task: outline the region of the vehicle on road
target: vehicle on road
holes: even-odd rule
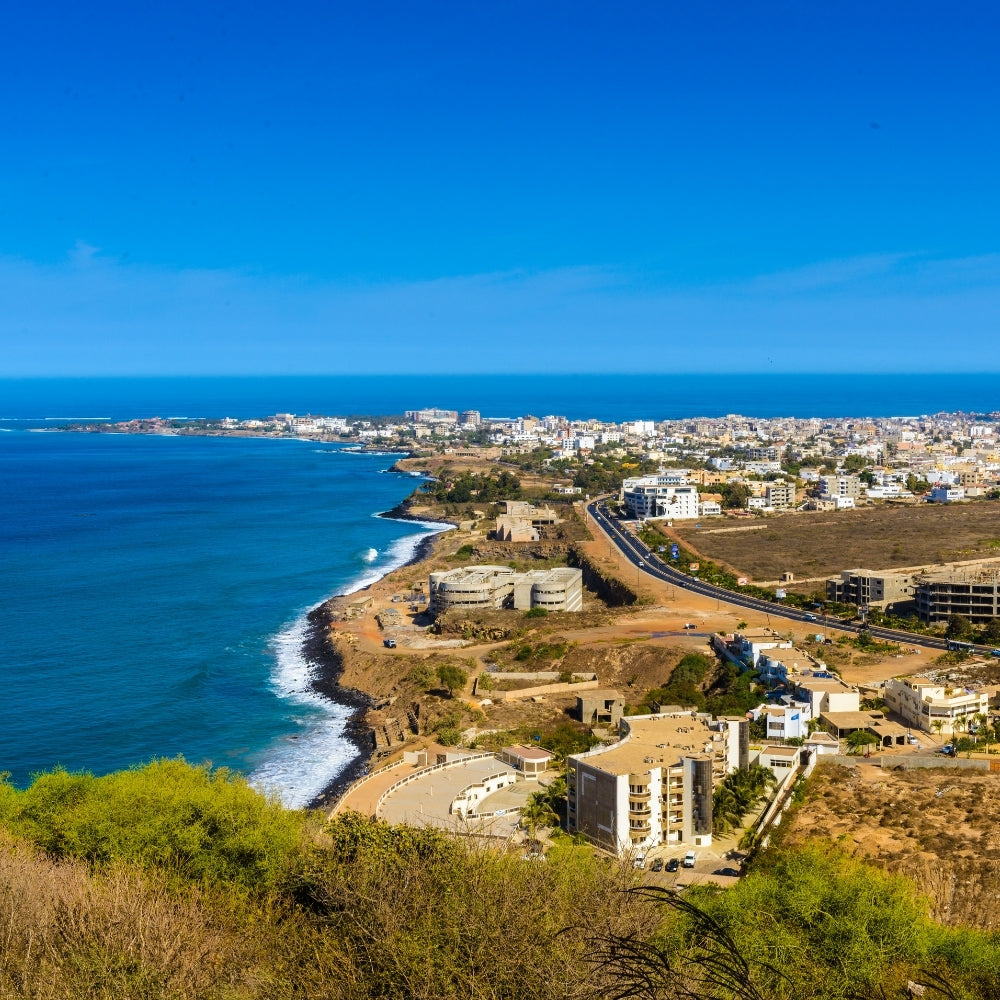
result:
[[[383,646],[390,649],[393,649],[397,647],[397,643],[395,639],[389,638],[383,639]]]
[[[697,627],[695,623],[686,623],[683,625],[683,629],[688,630],[693,630]]]
[[[818,617],[814,614],[806,614],[804,618],[808,621],[818,621]]]
[[[685,856],[683,862],[683,868],[695,868],[696,858],[695,852],[689,851]]]
[[[645,869],[646,865],[646,857],[644,853],[638,853],[633,862],[633,867],[637,869]]]
[[[907,740],[908,744],[915,746],[920,746],[919,741],[911,734],[907,734]]]
[[[662,872],[664,865],[663,858],[656,858],[653,862],[650,870],[653,872]]]
[[[666,872],[673,873],[679,871],[680,863],[677,858],[672,858],[667,861],[665,868]]]

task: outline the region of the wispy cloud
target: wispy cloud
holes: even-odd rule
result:
[[[0,257],[0,375],[359,372],[866,370],[871,371],[1000,370],[1000,255],[941,260],[919,255],[889,254],[826,262],[727,285],[680,288],[620,269],[589,267],[451,277],[419,282],[329,283],[303,277],[276,277],[231,270],[168,270],[120,261],[82,243],[59,265]]]

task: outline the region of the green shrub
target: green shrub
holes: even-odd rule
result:
[[[88,773],[71,773],[61,769],[37,776],[26,791],[4,794],[2,820],[10,830],[30,840],[51,855],[76,857],[99,865],[121,860],[163,870],[186,880],[273,891],[291,879],[308,819],[305,813],[288,810],[251,788],[245,780],[223,769],[189,765],[181,759],[165,760],[98,778]]]

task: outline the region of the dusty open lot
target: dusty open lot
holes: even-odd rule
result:
[[[934,917],[942,922],[1000,929],[1000,827],[995,820],[1000,810],[1000,773],[954,769],[886,770],[861,761],[852,767],[820,762],[809,781],[804,802],[778,830],[781,844],[792,846],[814,837],[828,838],[843,848],[892,872],[909,877],[930,900]]]
[[[880,506],[837,512],[809,512],[781,514],[735,524],[729,521],[704,522],[701,530],[686,524],[672,529],[684,543],[704,556],[760,581],[776,580],[787,570],[798,578],[823,578],[857,566],[877,569],[915,567],[1000,556],[1000,501],[978,501],[966,504],[895,507]]]

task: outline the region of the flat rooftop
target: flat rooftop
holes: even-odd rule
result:
[[[630,733],[624,740],[606,749],[597,749],[584,754],[576,754],[571,757],[591,767],[614,775],[643,774],[653,768],[679,765],[682,757],[721,754],[725,746],[725,734],[709,728],[707,722],[689,713],[630,717],[626,720]]]

